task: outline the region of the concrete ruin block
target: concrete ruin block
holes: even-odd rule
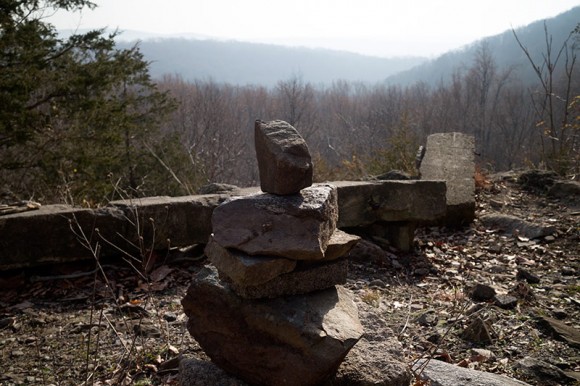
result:
[[[282,274],[290,272],[296,267],[296,260],[292,260],[280,257],[260,256],[251,256],[245,253],[231,249],[227,249],[221,246],[210,236],[210,240],[205,249],[205,253],[219,272],[224,274],[231,279],[231,281],[241,286],[259,285],[267,282]]]
[[[323,258],[331,236],[336,228],[338,214],[336,188],[328,184],[321,184],[301,190],[300,194],[288,196],[280,196],[267,193],[233,198],[225,202],[214,210],[212,218],[214,238],[222,247],[240,250],[251,255],[268,255],[284,257],[296,260],[318,260]]]
[[[267,282],[255,285],[242,285],[234,282],[220,271],[220,278],[229,283],[231,288],[241,297],[249,299],[274,298],[283,296],[307,294],[316,291],[331,288],[337,285],[346,283],[348,271],[348,263],[347,259],[337,259],[327,262],[299,262],[295,270],[278,276]]]
[[[449,225],[458,225],[472,222],[475,217],[475,182],[474,178],[475,168],[474,156],[475,152],[475,141],[473,136],[454,132],[452,133],[443,133],[430,135],[427,139],[426,152],[420,167],[421,178],[429,180],[445,180],[447,185],[447,213],[444,222]]]
[[[338,191],[338,198],[339,214],[338,227],[342,228],[366,226],[379,221],[400,222],[410,222],[417,223],[434,221],[443,218],[446,212],[446,187],[444,181],[426,181],[412,180],[410,181],[384,181],[380,182],[346,181],[333,182]]]
[[[192,196],[172,197],[163,196],[126,200],[112,201],[109,205],[123,210],[130,223],[125,236],[128,240],[135,241],[142,237],[144,241],[158,249],[162,249],[172,246],[179,246],[207,243],[212,231],[211,226],[211,217],[214,209],[228,198],[228,195],[196,195]]]
[[[94,248],[97,242],[102,246],[101,255],[111,254],[117,252],[111,247],[102,241],[102,237],[121,248],[126,248],[126,242],[120,235],[124,235],[128,223],[123,211],[116,208],[84,209],[76,208],[66,205],[48,205],[36,210],[0,216],[0,270],[36,266],[49,263],[59,263],[94,258],[92,252],[82,244],[89,244]]]
[[[257,120],[255,124],[255,144],[262,191],[273,194],[284,195],[296,194],[302,189],[312,185],[313,167],[307,144],[294,127],[286,122],[279,120],[264,122]]]
[[[208,266],[196,276],[182,302],[185,312],[188,317],[187,328],[209,357],[223,369],[250,384],[261,386],[312,386],[320,384],[334,374],[349,351],[363,335],[363,329],[358,318],[358,310],[350,292],[342,287],[333,288],[304,295],[272,299],[246,300],[239,297],[218,279],[216,269]]]

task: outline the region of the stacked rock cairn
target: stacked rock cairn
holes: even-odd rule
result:
[[[312,184],[313,166],[307,144],[294,127],[283,121],[262,122],[258,120],[255,125],[255,141],[262,193],[230,198],[214,210],[212,218],[212,234],[205,251],[210,261],[195,277],[182,303],[188,317],[187,328],[213,362],[227,372],[252,385],[318,385],[333,376],[349,351],[364,333],[351,292],[339,285],[346,283],[347,267],[346,255],[359,239],[336,229],[338,212],[336,187],[329,184]]]

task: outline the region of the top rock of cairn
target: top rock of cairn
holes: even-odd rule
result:
[[[297,194],[303,189],[312,185],[313,166],[308,147],[305,141],[293,126],[284,121],[278,120],[266,122],[258,120],[255,123],[255,145],[259,169],[261,188],[263,192],[281,195],[288,195]]]

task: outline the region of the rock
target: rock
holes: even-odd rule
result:
[[[347,259],[336,259],[326,262],[307,264],[304,262],[299,262],[297,268],[293,271],[279,276],[265,283],[257,285],[245,286],[234,283],[230,283],[231,288],[241,297],[248,299],[274,298],[279,296],[307,294],[311,292],[333,287],[338,284],[345,284],[348,272],[348,263]],[[226,277],[222,279],[229,283],[231,281]]]
[[[326,262],[313,264],[306,264],[306,262],[299,262],[297,267],[294,271],[283,274],[272,279],[264,283],[253,285],[242,285],[231,281],[228,277],[224,277],[221,272],[219,277],[228,282],[233,290],[241,297],[250,299],[269,298],[273,298],[281,296],[305,294],[315,291],[330,288],[338,284],[345,284],[347,279],[348,267],[348,261],[345,259],[336,259]]]
[[[558,176],[554,171],[539,170],[535,169],[522,172],[519,176],[517,182],[524,187],[532,190],[536,190],[547,191],[554,183]]]
[[[338,228],[358,227],[372,224],[378,221],[399,222],[413,222],[417,223],[437,221],[445,216],[446,210],[446,203],[445,198],[446,190],[445,181],[429,181],[412,180],[408,181],[337,181],[333,183],[338,189],[339,223]]]
[[[212,236],[205,249],[205,253],[220,273],[225,274],[230,280],[238,285],[245,286],[259,285],[267,282],[282,274],[293,271],[296,266],[296,260],[292,260],[278,257],[260,256],[251,256],[239,251],[231,249],[227,249],[219,245]]]
[[[567,375],[559,368],[546,362],[530,357],[526,357],[516,362],[515,367],[526,374],[545,384],[570,384],[575,382],[575,380]]]
[[[399,359],[401,356],[394,356],[389,350],[393,343],[392,339],[380,341],[369,341],[363,338],[356,344],[346,357],[332,382],[332,386],[408,386],[412,378],[411,372],[407,365]],[[396,344],[396,338],[393,338]]]
[[[494,288],[490,286],[483,284],[478,283],[471,287],[468,292],[471,299],[475,301],[488,301],[494,298],[496,292]]]
[[[264,300],[243,300],[218,279],[216,268],[207,266],[196,276],[182,302],[185,312],[189,318],[187,328],[209,357],[224,370],[251,384],[266,386],[291,385],[317,385],[334,374],[348,352],[364,333],[358,318],[358,312],[351,293],[342,287],[334,288],[303,295]]]
[[[470,386],[530,386],[527,383],[504,376],[457,366],[452,364],[437,360],[432,360],[420,359],[413,367],[414,371],[419,374],[419,378],[423,380],[430,381],[432,386],[457,386],[459,385]]]
[[[425,180],[445,180],[447,187],[446,199],[447,205],[447,212],[444,223],[451,225],[458,225],[472,222],[475,217],[475,163],[474,159],[475,147],[475,141],[473,136],[460,133],[453,132],[428,135],[425,155],[420,166],[421,178]]]
[[[255,121],[255,144],[262,191],[269,193],[283,195],[297,194],[301,189],[312,186],[313,165],[307,144],[294,127],[286,122],[280,120],[265,122],[259,120]]]
[[[462,334],[462,338],[472,343],[481,344],[487,344],[492,343],[492,340],[490,332],[490,328],[489,323],[485,321],[478,317],[475,317],[465,329]]]
[[[539,319],[541,325],[542,325],[559,338],[567,343],[571,346],[576,348],[580,348],[580,330],[573,327],[569,326],[563,322],[556,319],[551,318],[547,316],[541,316]]]
[[[363,302],[359,308],[359,312],[362,316],[363,326],[366,332],[364,336],[347,355],[331,384],[335,386],[408,386],[412,378],[410,370],[403,360],[402,346],[397,337],[390,327],[388,319],[376,308]]]
[[[530,239],[541,238],[556,232],[556,228],[550,225],[546,226],[535,224],[512,215],[496,214],[488,214],[480,217],[479,219],[482,224],[487,227],[490,228],[498,229],[508,234],[522,236]]]
[[[519,267],[518,266],[517,271],[516,278],[519,280],[524,280],[531,284],[535,284],[540,283],[540,278],[536,275],[523,268]]]
[[[245,382],[241,381],[230,375],[213,363],[208,361],[204,361],[191,358],[183,358],[179,364],[179,385],[184,386],[248,386]]]
[[[497,294],[494,298],[494,304],[499,307],[505,309],[512,309],[516,307],[517,305],[518,299],[515,297],[505,294]]]
[[[361,239],[350,251],[347,256],[349,260],[351,260],[366,263],[370,263],[384,265],[391,265],[391,260],[397,257],[390,252],[386,251],[377,245],[367,240]]]
[[[580,198],[580,181],[574,181],[570,180],[568,181],[555,181],[552,187],[549,189],[548,194],[554,197],[561,198],[569,199]]]
[[[240,193],[240,189],[238,186],[229,184],[221,183],[210,183],[199,188],[198,193],[201,194],[218,194],[222,193],[231,194],[236,194]]]
[[[473,362],[487,362],[492,360],[496,358],[492,351],[484,349],[478,348],[474,348],[470,350],[471,354],[470,361]]]
[[[409,175],[409,174],[399,170],[392,170],[388,172],[387,172],[376,177],[376,179],[381,180],[409,180],[413,178]]]
[[[435,311],[434,310],[430,310],[426,312],[421,314],[417,319],[417,323],[423,326],[432,326],[436,325],[438,321],[438,317]]]
[[[212,218],[214,239],[223,247],[237,249],[251,255],[269,255],[285,257],[296,260],[315,260],[322,259],[330,239],[335,230],[338,217],[336,187],[326,184],[321,184],[301,190],[300,194],[289,196],[279,196],[266,193],[232,198],[215,209]]]
[[[341,230],[336,229],[333,233],[330,239],[326,250],[324,254],[324,261],[338,259],[336,258],[342,257],[349,253],[355,245],[359,242],[360,238],[359,236],[349,234]]]

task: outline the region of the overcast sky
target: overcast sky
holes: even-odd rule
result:
[[[411,55],[434,56],[472,42],[480,38],[497,34],[514,27],[524,26],[534,21],[549,18],[580,5],[579,0],[285,0],[92,0],[99,5],[96,9],[69,14],[60,12],[48,19],[60,29],[93,28],[107,27],[148,32],[155,35],[194,34],[224,39],[311,46],[345,50],[379,56],[392,56]]]

